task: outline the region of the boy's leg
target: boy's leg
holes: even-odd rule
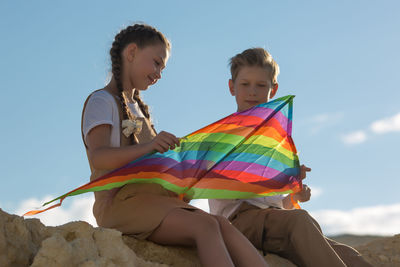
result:
[[[372,267],[372,265],[366,261],[358,251],[353,248],[349,246],[330,239],[326,237],[325,238],[330,245],[332,247],[342,260],[347,266],[356,267]],[[318,223],[314,218],[310,216],[316,226],[317,226],[321,233],[322,233],[322,231],[319,224]]]
[[[327,241],[343,261],[347,266],[356,267],[372,267],[372,265],[366,261],[358,251],[351,247],[341,243],[335,241],[328,238],[326,238]]]
[[[299,210],[267,209],[261,210],[246,203],[241,206],[240,212],[231,217],[232,223],[258,248],[267,251],[275,253],[290,260],[298,266],[321,266],[328,267],[333,266],[346,266],[329,244],[312,218],[305,210]],[[261,218],[264,227],[261,230],[255,229]],[[255,236],[259,234],[259,239]]]
[[[322,266],[327,267],[342,266],[346,266],[327,241],[323,235],[318,224],[315,221],[306,211],[301,210],[267,209],[265,219],[264,246],[265,250],[271,251],[276,248],[276,253],[289,259],[299,266]],[[276,247],[276,241],[280,241],[280,247]]]

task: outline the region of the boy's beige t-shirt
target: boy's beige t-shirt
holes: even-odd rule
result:
[[[277,195],[273,196],[249,199],[209,199],[208,201],[209,203],[210,213],[216,215],[220,215],[227,218],[231,215],[238,209],[242,202],[246,202],[250,204],[258,207],[262,209],[268,208],[270,207],[283,208],[283,204],[282,201],[285,195]]]

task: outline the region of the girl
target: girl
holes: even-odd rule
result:
[[[161,33],[151,26],[140,24],[136,24],[126,28],[116,35],[110,51],[112,67],[112,79],[104,88],[92,93],[85,102],[82,117],[82,133],[92,174],[91,181],[111,170],[122,166],[133,160],[153,151],[163,153],[179,145],[179,139],[169,132],[156,133],[151,123],[148,108],[140,98],[139,92],[156,83],[161,77],[161,73],[167,62],[170,50],[170,43]],[[116,229],[125,234],[152,241],[159,244],[196,246],[201,263],[205,266],[267,266],[264,260],[250,242],[223,217],[210,215],[182,201],[173,193],[156,184],[129,184],[117,189],[95,193],[95,202],[93,208],[93,213],[99,226]]]

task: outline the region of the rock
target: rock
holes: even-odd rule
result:
[[[0,266],[27,266],[32,263],[33,259],[40,247],[41,242],[47,236],[46,227],[37,219],[30,219],[24,220],[22,217],[14,215],[9,215],[0,209]]]
[[[19,216],[8,214],[0,209],[0,267],[29,266],[35,267],[44,266],[68,266],[91,267],[134,266],[140,267],[201,266],[195,249],[175,246],[160,246],[149,241],[139,240],[128,236],[124,236],[118,231],[99,227],[95,228],[88,223],[80,221],[72,222],[56,227],[46,227],[37,219],[25,219]],[[400,234],[393,237],[376,240],[366,245],[356,247],[373,266],[396,266],[400,261]],[[291,262],[276,255],[268,254],[265,258],[270,266],[285,267],[295,267]]]
[[[137,254],[137,256],[147,261],[151,261],[163,264],[166,264],[163,266],[182,266],[201,267],[200,262],[197,256],[196,250],[191,248],[168,246],[164,246],[158,245],[152,242],[144,240],[138,240],[132,237],[124,236],[123,239],[126,244]]]
[[[52,235],[43,241],[40,249],[34,259],[32,267],[47,266],[137,266],[136,254],[123,242],[121,233],[115,230],[100,228],[94,228],[89,224],[85,222],[72,222],[52,229]]]
[[[367,244],[355,247],[362,254],[364,258],[374,266],[390,267],[395,266],[400,266],[399,261],[400,263],[400,236],[399,234],[392,237],[379,238]]]

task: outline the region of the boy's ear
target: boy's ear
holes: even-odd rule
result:
[[[127,62],[132,62],[134,58],[138,48],[139,47],[135,44],[137,43],[131,43],[124,49],[123,54],[123,56],[129,61]]]
[[[276,83],[272,86],[270,94],[270,98],[273,98],[275,95],[278,89],[278,83]]]
[[[232,79],[229,79],[228,85],[229,87],[230,92],[232,96],[235,96],[234,85],[234,83]]]

